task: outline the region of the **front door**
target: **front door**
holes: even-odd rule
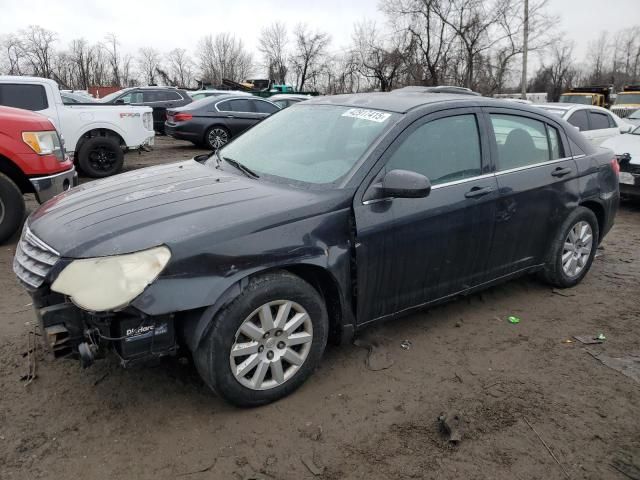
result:
[[[488,172],[489,152],[480,117],[475,109],[458,109],[429,115],[416,122],[402,133],[383,156],[376,167],[379,171],[363,194],[359,193],[355,199],[358,320],[364,323],[442,298],[476,285],[482,278],[490,248],[494,222],[497,187],[494,175]],[[427,198],[375,198],[376,185],[387,172],[395,169],[410,170],[427,176],[433,185]]]

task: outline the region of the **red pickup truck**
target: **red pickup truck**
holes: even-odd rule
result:
[[[7,240],[21,225],[25,215],[25,204],[23,193],[34,193],[38,201],[42,203],[56,195],[78,184],[77,174],[71,160],[65,154],[63,142],[51,121],[42,115],[25,110],[7,107],[0,107],[0,242]]]

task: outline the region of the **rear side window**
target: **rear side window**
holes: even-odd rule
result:
[[[255,108],[256,112],[260,113],[264,113],[271,114],[277,111],[278,111],[278,107],[267,102],[258,100],[254,100],[256,101],[253,101]]]
[[[475,115],[467,114],[434,120],[419,127],[406,138],[392,155],[386,166],[387,171],[395,169],[409,170],[425,175],[434,185],[481,175],[481,152],[477,121]]]
[[[576,127],[581,131],[589,131],[589,126],[588,119],[586,110],[578,110],[571,115],[567,122]]]
[[[600,112],[590,111],[589,113],[591,125],[591,129],[594,130],[605,129],[612,128],[610,124],[610,118],[612,122],[612,118],[610,116],[604,113]]]
[[[250,101],[245,99],[234,99],[229,101],[231,111],[240,112],[254,112]]]
[[[550,145],[545,124],[540,121],[515,115],[509,115],[491,114],[491,120],[498,149],[498,169],[502,171],[526,166],[551,160]]]
[[[0,84],[0,105],[11,107],[20,108],[32,111],[40,111],[48,108],[48,103],[44,86],[40,85],[18,84]]]

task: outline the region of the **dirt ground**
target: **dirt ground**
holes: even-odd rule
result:
[[[623,204],[613,231],[607,237],[586,280],[573,290],[555,291],[528,277],[444,306],[366,331],[363,340],[376,343],[369,366],[389,367],[375,372],[366,366],[367,349],[353,345],[329,348],[320,369],[298,392],[272,405],[244,411],[227,405],[204,387],[190,362],[172,357],[153,367],[122,370],[113,362],[102,362],[82,372],[77,361],[53,361],[40,351],[37,379],[27,387],[19,378],[26,372],[26,323],[34,320],[29,297],[14,278],[11,268],[16,239],[0,248],[0,480],[13,479],[298,479],[415,478],[438,479],[633,479],[629,464],[640,466],[640,384],[597,360],[600,353],[619,358],[640,353],[640,205]],[[128,169],[188,157],[199,151],[190,145],[158,137],[155,152],[126,155]],[[438,431],[438,416],[442,413],[458,413],[463,418],[463,437],[459,445],[450,445]],[[586,346],[578,342],[565,342],[574,335],[600,335],[607,336],[603,344]],[[506,321],[511,314],[522,318],[518,325]]]

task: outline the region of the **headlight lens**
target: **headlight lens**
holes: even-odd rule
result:
[[[51,288],[52,290],[69,296],[75,305],[86,310],[98,312],[117,310],[123,308],[144,291],[146,287],[156,279],[168,262],[171,256],[170,250],[165,245],[147,250],[124,255],[74,260],[58,275]]]
[[[41,131],[37,132],[23,132],[22,135],[23,141],[36,153],[40,155],[55,155],[58,159],[62,159],[64,156],[60,139],[56,131]]]

